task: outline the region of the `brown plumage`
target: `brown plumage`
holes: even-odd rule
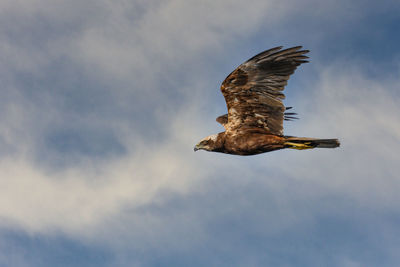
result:
[[[228,113],[215,119],[224,126],[225,132],[206,137],[195,146],[194,150],[203,149],[209,151],[240,155],[252,155],[285,148],[308,149],[317,147],[326,148],[334,148],[340,145],[338,139],[323,139],[283,136],[283,120],[290,120],[297,119],[294,112],[286,112],[292,107],[285,107],[282,101],[285,97],[282,92],[290,76],[296,70],[297,66],[307,62],[305,54],[309,52],[308,50],[300,50],[301,46],[290,48],[281,51],[282,47],[276,47],[263,52],[253,57],[236,68],[222,83],[221,90],[227,105]]]

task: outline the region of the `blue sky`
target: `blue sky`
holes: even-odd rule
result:
[[[391,266],[400,265],[400,231],[399,193],[400,106],[400,51],[399,44],[400,4],[396,1],[291,1],[184,1],[180,0],[158,1],[96,1],[37,0],[33,1],[1,1],[0,10],[0,266]],[[193,154],[193,146],[203,137],[223,130],[214,119],[227,111],[219,89],[220,83],[236,66],[259,52],[278,45],[291,46],[301,45],[310,50],[311,63],[300,66],[287,85],[285,103],[299,113],[300,121],[285,123],[285,133],[291,135],[341,139],[342,146],[336,150],[281,151],[249,157],[241,157],[201,151]]]

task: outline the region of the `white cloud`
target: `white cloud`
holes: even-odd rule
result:
[[[397,150],[400,149],[400,118],[396,115],[400,113],[400,108],[397,104],[400,97],[395,93],[399,79],[379,80],[370,78],[359,71],[356,66],[343,67],[341,63],[329,67],[322,71],[320,82],[315,85],[314,94],[304,100],[310,105],[308,113],[303,115],[304,119],[301,125],[308,125],[303,129],[299,129],[302,134],[311,134],[318,137],[338,137],[343,145],[338,150],[319,153],[312,153],[301,159],[297,166],[290,170],[293,176],[301,177],[301,179],[318,179],[322,183],[334,190],[345,193],[366,205],[377,208],[387,207],[392,209],[396,208],[398,199],[396,192],[400,186],[400,182],[396,176],[399,171]],[[321,168],[313,168],[314,163]]]
[[[110,3],[106,1],[89,2],[73,5],[68,0],[53,4],[47,1],[25,2],[2,2],[4,19],[10,28],[1,32],[4,45],[1,56],[8,59],[8,65],[2,65],[4,76],[10,76],[3,101],[3,114],[0,130],[2,142],[12,148],[13,154],[4,155],[1,161],[2,181],[2,203],[0,213],[9,226],[16,225],[33,232],[44,232],[50,229],[70,232],[83,230],[99,223],[106,217],[118,212],[121,207],[151,202],[160,190],[186,191],[189,185],[208,171],[196,166],[195,158],[189,159],[184,157],[196,140],[190,133],[197,132],[187,111],[181,115],[192,128],[178,135],[185,126],[179,120],[179,115],[171,120],[171,114],[158,113],[163,122],[154,122],[155,126],[169,135],[153,144],[147,144],[147,136],[136,135],[135,122],[130,128],[123,125],[130,122],[123,118],[108,122],[114,129],[118,129],[121,140],[128,149],[128,154],[109,161],[85,157],[78,158],[79,163],[66,169],[47,169],[39,164],[35,151],[42,150],[42,154],[48,153],[43,142],[49,129],[72,122],[86,124],[108,123],[103,118],[86,114],[73,115],[74,109],[68,114],[59,106],[60,98],[52,87],[39,94],[41,101],[39,105],[29,98],[29,88],[23,87],[20,74],[27,73],[41,79],[46,79],[46,72],[51,73],[55,60],[66,59],[70,68],[72,62],[89,76],[97,78],[106,84],[110,78],[116,83],[115,94],[125,106],[125,96],[136,96],[134,105],[163,93],[159,78],[167,67],[174,70],[174,76],[192,56],[198,57],[207,49],[222,49],[222,43],[237,35],[245,35],[261,21],[268,3],[256,0],[249,8],[244,9],[244,3],[211,2],[207,3],[176,1],[163,2],[136,2],[122,1]],[[119,85],[127,81],[132,83],[129,91],[121,92]],[[199,109],[192,108],[193,116]],[[161,96],[158,102],[167,102]]]
[[[200,129],[193,122],[193,117],[199,112],[196,108],[171,120],[169,139],[153,144],[132,144],[132,153],[111,162],[103,162],[87,159],[77,167],[59,171],[47,171],[39,168],[26,157],[3,158],[0,165],[2,176],[0,191],[0,213],[10,227],[16,224],[30,232],[66,231],[73,235],[95,233],[105,223],[118,223],[110,219],[127,209],[162,201],[163,191],[184,194],[206,190],[215,176],[224,173],[231,176],[230,182],[240,183],[245,187],[262,173],[269,174],[264,181],[272,190],[286,219],[286,225],[269,220],[269,226],[277,232],[307,218],[297,212],[297,203],[285,198],[286,183],[272,177],[282,172],[296,183],[304,182],[316,186],[317,192],[307,187],[299,190],[299,197],[305,193],[308,198],[317,200],[327,194],[341,194],[371,209],[396,209],[398,198],[397,192],[399,187],[397,153],[400,136],[397,99],[388,89],[396,86],[397,80],[384,82],[368,80],[357,71],[345,72],[339,67],[334,66],[322,73],[320,82],[315,85],[314,94],[305,96],[303,101],[312,105],[310,112],[302,113],[302,118],[290,134],[318,137],[339,137],[343,147],[333,150],[285,151],[249,158],[230,157],[219,154],[192,152],[191,148]],[[157,219],[150,216],[144,221],[153,221],[153,225],[159,225]],[[147,228],[136,221],[138,229]],[[140,219],[132,212],[133,218]]]

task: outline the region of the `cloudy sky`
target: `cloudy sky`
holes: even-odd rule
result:
[[[0,0],[0,266],[310,266],[400,266],[400,90],[400,3],[396,0],[370,1],[324,0],[251,0],[247,1],[209,0],[81,0]],[[310,50],[311,63],[302,65],[291,78],[287,87],[285,104],[293,107],[302,119],[285,124],[285,133],[291,135],[341,139],[340,149],[288,150],[248,157],[241,157],[201,151],[194,153],[193,146],[203,137],[224,130],[214,119],[227,111],[219,89],[220,83],[235,67],[257,53],[277,45],[292,46],[301,45]]]

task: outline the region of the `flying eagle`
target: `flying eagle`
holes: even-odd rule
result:
[[[221,90],[227,104],[228,114],[220,116],[215,120],[224,126],[225,131],[217,134],[211,135],[203,139],[194,147],[194,151],[202,149],[208,151],[239,155],[253,155],[286,148],[298,149],[327,148],[337,148],[340,144],[338,139],[323,139],[287,136],[283,135],[283,121],[297,119],[294,112],[286,112],[292,107],[285,107],[282,101],[285,97],[282,92],[291,74],[293,74],[297,67],[303,63],[307,63],[308,57],[304,55],[310,51],[302,50],[299,46],[283,50],[279,46],[265,51],[249,59],[234,70],[222,83]]]

